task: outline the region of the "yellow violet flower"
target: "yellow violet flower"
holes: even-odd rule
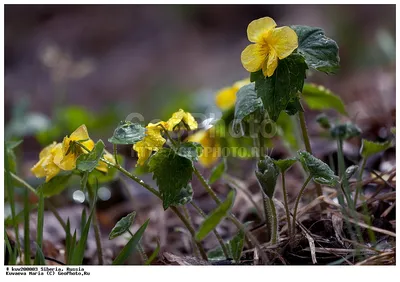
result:
[[[174,127],[180,123],[181,121],[187,125],[190,130],[194,130],[197,129],[198,125],[196,121],[193,116],[189,113],[184,111],[181,109],[178,110],[180,111],[173,113],[172,117],[165,123],[167,124],[166,129],[169,131],[173,131]]]
[[[68,136],[64,137],[61,150],[58,151],[54,159],[54,163],[62,169],[65,170],[71,170],[75,169],[76,165],[76,161],[79,156],[83,153],[88,153],[87,151],[79,147],[76,147],[76,150],[70,150],[70,143],[74,141],[82,141],[81,144],[84,145],[90,152],[94,147],[94,142],[89,137],[87,129],[85,125],[82,125],[74,131],[68,138]]]
[[[245,69],[250,72],[255,72],[261,69],[264,75],[269,77],[272,76],[278,64],[278,59],[283,59],[289,56],[298,46],[298,37],[294,30],[286,26],[276,28],[276,23],[271,17],[264,17],[253,21],[248,25],[247,32],[248,40],[254,43],[247,46],[241,54],[241,61]]]
[[[161,121],[155,124],[149,123],[146,127],[146,134],[144,138],[140,141],[133,145],[133,149],[138,152],[138,160],[137,165],[143,165],[150,156],[153,151],[157,151],[162,148],[166,140],[161,134],[161,131],[164,129],[159,125],[163,125],[165,128],[169,128],[166,122]]]
[[[223,88],[217,92],[215,99],[216,104],[221,110],[225,110],[229,109],[235,105],[236,99],[236,94],[240,88],[250,83],[250,79],[247,78],[239,81],[236,81],[232,86]]]
[[[213,165],[219,158],[221,154],[221,148],[213,126],[207,130],[203,130],[199,131],[194,134],[189,136],[187,140],[192,142],[196,142],[202,144],[203,148],[202,152],[199,157],[199,163],[205,167],[209,167]]]
[[[61,143],[59,143],[53,142],[53,143],[47,146],[40,152],[39,156],[39,160],[31,169],[31,171],[37,178],[46,177],[46,183],[59,173],[60,169],[54,162],[54,158],[57,153],[61,152]]]
[[[115,160],[114,156],[106,150],[104,150],[104,153],[103,158],[108,161],[114,164],[116,163]],[[96,169],[102,172],[107,173],[108,171],[108,166],[105,162],[101,161],[99,161],[99,163]]]

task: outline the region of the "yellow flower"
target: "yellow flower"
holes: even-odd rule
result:
[[[49,145],[42,150],[39,155],[39,160],[31,169],[31,171],[37,178],[46,177],[46,183],[59,173],[60,169],[54,162],[54,158],[56,154],[61,152],[61,143],[59,143],[53,142],[53,143]]]
[[[214,127],[212,127],[207,130],[203,130],[199,131],[194,134],[189,136],[187,140],[193,142],[200,143],[203,147],[202,153],[199,157],[199,163],[205,167],[209,167],[213,165],[219,158],[221,154],[221,149],[216,132]]]
[[[196,121],[193,116],[189,113],[185,112],[181,109],[178,110],[180,111],[173,113],[172,117],[165,123],[167,124],[166,129],[169,131],[173,131],[174,127],[180,123],[181,121],[185,124],[187,125],[190,130],[194,130],[197,129],[198,125]]]
[[[108,171],[108,165],[104,162],[102,161],[101,160],[96,168],[96,169],[105,173],[109,172]],[[115,164],[115,159],[113,155],[106,150],[104,150],[104,153],[103,158],[108,161],[114,164]]]
[[[54,159],[54,163],[59,167],[64,170],[71,170],[75,169],[76,165],[76,161],[79,156],[83,153],[88,153],[87,151],[77,146],[72,149],[70,149],[71,142],[76,141],[82,141],[81,144],[84,145],[90,152],[94,147],[94,142],[89,137],[87,129],[85,125],[82,125],[74,131],[69,137],[67,136],[63,139],[62,146],[61,150],[58,151]]]
[[[226,87],[217,92],[217,94],[215,100],[216,104],[221,110],[225,110],[229,109],[235,105],[236,99],[236,94],[239,89],[244,86],[250,83],[250,79],[247,78],[239,81],[236,81],[232,86],[228,87]]]
[[[278,58],[283,59],[289,56],[298,46],[298,37],[294,30],[286,26],[276,28],[276,23],[271,17],[265,17],[252,21],[247,28],[247,34],[249,41],[256,44],[251,44],[246,47],[241,54],[241,60],[244,68],[250,72],[255,72],[261,69],[264,75],[269,77],[272,76],[278,64]]]
[[[166,141],[161,134],[162,128],[160,125],[163,125],[166,129],[168,126],[166,122],[161,121],[155,124],[149,123],[146,127],[146,134],[144,138],[140,141],[133,145],[133,149],[138,152],[138,160],[137,165],[143,165],[150,156],[153,151],[157,151],[162,148]]]

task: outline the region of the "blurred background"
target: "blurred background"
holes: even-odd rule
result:
[[[25,139],[19,150],[19,174],[35,182],[29,170],[37,160],[40,149],[54,140],[59,141],[83,123],[87,125],[91,138],[107,140],[119,122],[131,113],[137,112],[143,114],[147,122],[155,118],[166,119],[175,111],[180,108],[193,112],[203,112],[213,107],[215,91],[249,75],[240,62],[240,53],[249,44],[246,33],[247,26],[252,20],[266,16],[272,16],[279,26],[296,24],[323,27],[327,36],[334,39],[340,47],[341,68],[338,74],[334,76],[310,72],[307,81],[322,84],[340,96],[345,103],[351,119],[363,129],[365,137],[386,139],[389,129],[395,122],[395,5],[5,5],[5,129],[6,139]],[[309,120],[317,114],[309,111],[306,115]]]

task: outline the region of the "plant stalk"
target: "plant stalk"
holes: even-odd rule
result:
[[[299,192],[298,196],[297,196],[294,208],[293,217],[293,235],[296,234],[296,219],[298,206],[303,193],[304,193],[305,189],[310,181],[311,181],[312,177],[311,174],[306,180],[303,185]]]
[[[292,231],[291,226],[290,213],[288,201],[288,196],[285,184],[285,172],[283,172],[281,173],[282,181],[282,187],[283,191],[284,203],[287,220],[288,230],[288,234],[290,238],[291,236]]]
[[[96,244],[97,248],[97,253],[99,265],[104,265],[103,254],[101,239],[101,232],[99,227],[96,209],[96,198],[94,193],[93,188],[89,182],[87,183],[89,190],[88,188],[89,196],[90,200],[93,206],[93,211],[94,215],[92,218],[93,227],[94,231]]]

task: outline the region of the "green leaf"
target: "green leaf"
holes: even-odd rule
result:
[[[202,145],[198,143],[194,142],[185,142],[180,144],[176,150],[176,154],[180,156],[188,159],[191,161],[198,161],[198,157],[201,153],[202,149]]]
[[[88,176],[88,182],[92,185],[100,184],[104,183],[108,183],[118,178],[119,174],[119,170],[113,167],[109,167],[107,173],[102,172],[96,169],[90,172]],[[117,159],[118,157],[118,162],[123,168],[124,166],[124,158],[118,154]]]
[[[242,230],[238,230],[240,231],[228,242],[228,247],[233,259],[237,262],[239,262],[243,250],[244,242],[244,237],[245,235],[243,231]]]
[[[45,261],[45,257],[40,247],[37,247],[34,261],[34,265],[46,265]]]
[[[264,108],[267,112],[271,120],[276,121],[282,111],[286,109],[289,103],[297,97],[297,93],[302,91],[306,72],[307,66],[302,56],[295,53],[282,60],[280,60],[277,68],[271,77],[264,77],[264,76],[261,70],[251,74],[251,80],[255,82],[255,87],[258,97],[260,97],[263,103]]]
[[[376,142],[365,140],[367,139],[362,139],[362,144],[361,148],[360,153],[363,158],[367,158],[373,155],[386,150],[386,149],[390,148],[392,144],[391,141],[387,141],[383,143]]]
[[[111,231],[109,235],[109,240],[111,240],[127,232],[132,225],[134,221],[136,214],[135,210],[126,216],[120,219],[116,224]]]
[[[160,243],[158,239],[157,240],[157,246],[156,248],[148,259],[145,263],[145,265],[150,265],[152,262],[157,256],[160,250]]]
[[[164,209],[166,209],[172,205],[180,205],[182,198],[182,189],[187,188],[187,186],[192,177],[193,167],[192,162],[188,159],[180,156],[175,153],[174,150],[167,148],[163,148],[151,157],[149,161],[149,168],[150,172],[153,172],[153,179],[155,179],[159,188]]]
[[[298,141],[296,138],[295,130],[296,130],[295,126],[297,126],[293,120],[286,112],[282,112],[278,119],[277,124],[278,126],[277,131],[278,135],[282,137],[282,138],[285,143],[285,145],[295,151],[299,149],[300,149],[299,146]]]
[[[304,110],[300,102],[300,98],[298,96],[290,101],[286,107],[285,112],[289,115],[294,115],[298,113],[299,112],[304,112]]]
[[[223,159],[218,165],[214,167],[212,171],[208,182],[209,182],[210,186],[212,184],[220,178],[226,171],[226,160],[224,157]]]
[[[275,164],[273,159],[268,156],[265,156],[265,159],[258,161],[257,165],[257,169],[255,172],[256,176],[263,191],[269,198],[272,198],[274,194],[276,185],[276,182],[279,175],[279,170],[277,166]]]
[[[333,40],[325,36],[324,30],[320,28],[305,26],[295,25],[290,27],[297,33],[298,39],[298,47],[297,52],[303,56],[304,56],[306,62],[309,67],[329,74],[336,73],[339,68],[339,49],[337,43]]]
[[[203,240],[211,231],[215,229],[218,224],[227,216],[230,211],[231,207],[232,208],[235,196],[235,192],[236,191],[232,190],[228,193],[226,200],[223,202],[213,211],[206,218],[200,226],[195,238],[198,242],[199,241]]]
[[[332,138],[337,139],[345,140],[348,139],[358,136],[361,134],[361,129],[356,126],[355,124],[348,122],[348,123],[336,125],[332,128],[331,129],[330,133]]]
[[[71,262],[72,265],[82,265],[83,260],[84,256],[84,252],[85,252],[88,235],[90,228],[94,212],[94,208],[92,207],[89,217],[84,226],[83,230],[81,231],[81,235],[79,241],[77,245],[74,249],[73,252],[73,256]]]
[[[112,137],[108,139],[109,142],[115,144],[134,144],[142,140],[145,136],[145,128],[140,125],[140,124],[127,121],[123,122],[120,122],[120,125],[116,128]]]
[[[263,104],[261,99],[257,95],[255,88],[255,83],[251,83],[240,88],[236,94],[236,100],[234,118],[235,116],[235,120],[234,126],[240,123],[244,120],[251,114],[256,112],[260,112],[259,113],[263,111]]]
[[[350,179],[358,169],[360,167],[356,165],[351,165],[353,166],[350,166],[346,169],[345,174],[346,179]]]
[[[305,170],[313,177],[314,181],[321,184],[330,186],[334,186],[338,183],[339,177],[334,174],[334,173],[327,164],[305,151],[298,151],[298,158],[302,165]]]
[[[326,129],[330,129],[332,126],[329,120],[329,119],[325,113],[321,113],[323,114],[319,114],[316,118],[317,123],[323,128]]]
[[[273,160],[274,164],[278,167],[281,173],[283,173],[289,169],[297,160],[296,158],[289,158],[285,159]]]
[[[305,83],[303,88],[302,95],[303,99],[309,108],[313,110],[320,110],[333,109],[342,114],[347,116],[348,114],[345,108],[345,106],[341,98],[329,90],[322,86],[311,83]]]
[[[225,256],[223,251],[221,247],[220,246],[207,252],[207,256],[210,261],[217,261],[226,260],[227,258]]]
[[[177,196],[171,200],[176,204],[173,205],[184,205],[192,201],[193,195],[193,189],[191,183],[188,183],[187,186],[182,188]]]
[[[46,197],[50,197],[61,193],[67,186],[68,181],[72,174],[71,172],[64,172],[59,174],[54,177],[48,182],[46,182],[42,184],[37,188],[38,192],[42,191],[45,198]]]
[[[102,140],[99,140],[95,145],[93,149],[93,150],[86,154],[82,154],[78,157],[76,161],[76,165],[77,169],[84,172],[88,171],[90,172],[92,171],[98,166],[100,158],[103,156],[105,146]]]
[[[112,265],[118,265],[122,264],[134,253],[139,242],[142,237],[144,232],[146,229],[149,222],[149,218],[138,230],[124,247],[119,254],[112,263]]]

